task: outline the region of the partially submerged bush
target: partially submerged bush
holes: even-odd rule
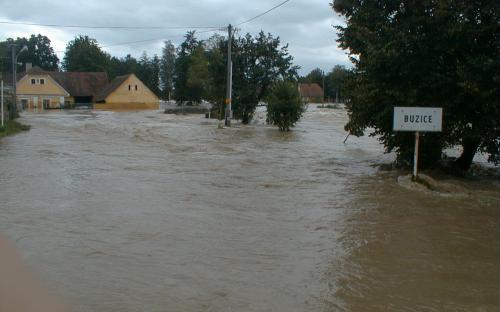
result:
[[[279,127],[279,131],[289,131],[301,117],[304,110],[304,104],[303,104],[296,84],[292,82],[282,81],[275,85],[268,99],[267,114],[267,118],[269,122]]]

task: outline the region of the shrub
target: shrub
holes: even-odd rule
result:
[[[301,117],[304,111],[304,107],[296,84],[292,82],[283,81],[276,84],[268,97],[267,116],[268,121],[278,127],[280,131],[289,131]]]

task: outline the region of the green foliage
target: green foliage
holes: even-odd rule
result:
[[[297,80],[297,67],[292,64],[293,58],[288,52],[288,45],[280,47],[280,41],[279,37],[275,38],[270,34],[266,34],[261,31],[254,39],[249,33],[244,37],[237,38],[233,42],[233,84],[234,88],[233,93],[233,106],[235,118],[241,119],[242,123],[246,124],[250,122],[253,117],[257,104],[268,95],[273,84],[280,80]]]
[[[5,72],[12,72],[11,57],[11,51],[10,44],[17,44],[17,50],[21,49],[25,44],[28,48],[28,50],[21,53],[18,58],[18,62],[23,64],[29,62],[34,66],[38,66],[46,70],[57,70],[58,66],[59,60],[52,47],[50,39],[40,34],[36,35],[32,34],[29,38],[23,38],[25,37],[15,39],[9,38],[5,41],[0,42],[0,71]]]
[[[186,34],[184,42],[179,46],[177,57],[175,64],[175,78],[174,82],[175,92],[175,99],[180,105],[184,102],[200,102],[200,96],[199,92],[188,85],[188,72],[191,65],[193,52],[194,53],[203,43],[196,39],[194,31],[191,31]]]
[[[280,131],[289,131],[301,117],[304,110],[304,104],[302,103],[297,84],[293,82],[282,81],[279,82],[273,87],[271,92],[267,99],[268,104],[267,109],[267,118],[269,122],[278,126]]]
[[[171,41],[165,41],[164,46],[162,49],[161,65],[160,69],[161,87],[161,97],[164,99],[169,99],[173,95],[174,89],[175,66],[176,60],[176,50],[174,46]]]
[[[212,84],[211,80],[211,76],[209,70],[209,65],[207,56],[203,45],[199,45],[192,53],[190,57],[190,64],[188,68],[186,84],[190,91],[190,99],[198,104],[204,98],[206,98]]]
[[[423,165],[433,165],[441,156],[441,151],[446,147],[460,144],[464,151],[456,164],[462,169],[468,169],[477,150],[489,154],[489,160],[496,163],[500,160],[500,135],[498,95],[499,77],[498,67],[499,41],[497,30],[500,25],[497,1],[456,1],[440,0],[404,1],[375,1],[336,0],[332,4],[335,11],[345,16],[347,27],[338,27],[340,47],[349,50],[355,68],[352,77],[348,78],[349,121],[345,129],[356,135],[362,135],[367,128],[373,129],[371,135],[378,135],[388,151],[395,150],[399,159],[410,163],[413,150],[413,133],[392,132],[393,106],[443,106],[443,133],[426,133],[421,143]]]
[[[141,57],[138,62],[138,65],[136,71],[132,71],[152,92],[159,96],[160,94],[160,60],[157,55],[154,55],[153,58],[148,57],[147,53],[144,51]]]
[[[322,87],[323,83],[323,79],[325,78],[324,71],[319,68],[315,68],[308,74],[300,79],[300,82],[307,83],[315,83]]]
[[[337,65],[326,75],[325,82],[325,97],[331,99],[335,99],[335,101],[344,102],[344,96],[347,83],[348,79],[349,79],[350,71],[343,66]]]
[[[300,77],[300,82],[307,83],[316,83],[323,89],[325,98],[328,101],[335,100],[343,101],[343,96],[345,92],[346,83],[350,72],[344,66],[340,65],[336,65],[331,71],[326,74],[319,68],[315,68],[308,74],[304,77]],[[318,99],[317,101],[321,102],[324,99]]]
[[[138,74],[140,65],[136,58],[134,58],[129,54],[123,58],[111,57],[110,62],[109,60],[107,71],[109,80],[113,79],[117,76],[125,75],[131,73]]]
[[[209,49],[207,53],[208,62],[211,84],[206,96],[207,100],[214,104],[213,110],[220,113],[223,109],[226,92],[226,62],[222,48],[224,45],[224,38],[218,35],[214,35],[208,40],[207,45]],[[219,117],[223,117],[221,113]]]
[[[14,120],[8,120],[7,122],[6,120],[4,127],[0,126],[0,138],[18,133],[22,131],[28,131],[31,127],[31,126],[23,124],[20,123]]]
[[[68,43],[66,47],[65,55],[63,59],[62,67],[67,71],[88,72],[98,72],[107,71],[110,58],[108,54],[102,51],[95,39],[80,35]]]

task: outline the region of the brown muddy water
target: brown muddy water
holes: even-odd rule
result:
[[[16,244],[29,268],[76,311],[500,311],[500,185],[497,179],[487,177],[467,180],[444,178],[438,179],[447,192],[424,191],[402,177],[408,172],[380,171],[378,165],[393,161],[374,138],[350,138],[344,145],[346,113],[341,110],[317,110],[311,109],[291,133],[282,134],[262,122],[262,115],[256,124],[217,130],[217,121],[209,121],[199,116],[166,115],[159,112],[71,112],[25,113],[20,121],[32,125],[32,130],[0,141],[0,232]]]

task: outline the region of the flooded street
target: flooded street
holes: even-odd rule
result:
[[[76,311],[499,311],[500,300],[500,185],[497,179],[437,179],[452,191],[443,193],[420,190],[400,178],[405,172],[379,170],[379,165],[391,162],[394,156],[383,154],[383,148],[376,139],[350,137],[344,145],[346,114],[343,110],[319,110],[311,109],[292,132],[283,134],[275,128],[265,125],[261,115],[255,124],[217,130],[218,121],[205,119],[198,115],[186,116],[167,115],[157,111],[128,112],[53,111],[46,113],[25,113],[20,120],[33,126],[30,131],[0,141],[0,232],[16,244],[29,268]]]

